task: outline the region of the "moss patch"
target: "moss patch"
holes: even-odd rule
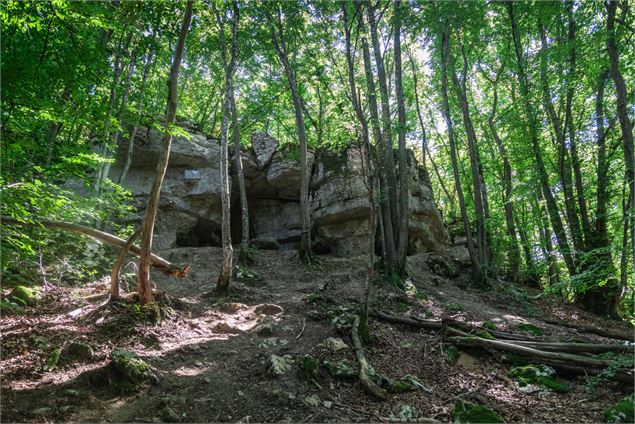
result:
[[[482,327],[485,329],[493,331],[497,331],[498,329],[496,325],[492,322],[488,321],[484,321],[486,322],[483,322]]]
[[[532,324],[526,323],[522,323],[517,325],[517,328],[522,331],[536,336],[540,336],[544,334],[544,333],[543,329]]]
[[[445,350],[445,358],[446,362],[450,365],[455,365],[458,359],[459,355],[458,349],[456,347],[452,346],[448,346]]]
[[[556,380],[553,376],[555,372],[553,369],[545,365],[539,364],[540,365],[531,364],[529,365],[513,367],[509,372],[508,376],[515,379],[521,387],[525,387],[531,384],[537,385],[560,393],[568,392],[571,388],[567,385]]]
[[[316,358],[310,355],[305,355],[302,360],[301,365],[301,372],[303,377],[307,380],[319,380],[319,373],[318,362]]]
[[[634,406],[635,398],[633,394],[620,400],[615,404],[609,407],[605,412],[604,417],[604,421],[608,423],[631,423],[635,422],[635,415]]]
[[[477,333],[478,336],[485,339],[494,340],[495,338],[487,331],[483,330],[479,330]]]
[[[455,405],[452,415],[453,422],[456,424],[471,423],[502,423],[503,421],[498,414],[486,405],[469,403],[471,402],[458,401]]]
[[[143,384],[156,381],[157,379],[147,363],[132,352],[119,348],[114,348],[111,354],[112,365],[119,374],[123,377],[121,381],[113,383],[116,388],[124,390],[133,389]]]
[[[334,362],[330,361],[324,361],[324,365],[329,375],[331,375],[333,378],[347,380],[355,380],[358,374],[356,369],[349,363],[345,361]]]
[[[454,312],[458,312],[462,311],[462,307],[460,304],[456,303],[450,303],[446,305],[446,309],[449,311]]]
[[[34,290],[24,286],[18,285],[11,291],[10,296],[12,299],[24,305],[30,306],[34,306],[37,302],[36,296]]]

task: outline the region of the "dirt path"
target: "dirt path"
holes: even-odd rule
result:
[[[2,318],[2,422],[21,421],[196,422],[270,422],[379,421],[398,416],[404,405],[413,406],[421,416],[447,421],[457,398],[487,403],[507,421],[589,422],[601,420],[604,409],[625,393],[616,383],[601,383],[593,393],[586,393],[585,379],[570,380],[573,390],[568,393],[524,393],[506,375],[508,368],[497,355],[476,357],[463,351],[456,366],[447,364],[440,336],[377,322],[371,326],[376,341],[366,354],[377,369],[396,379],[411,374],[432,390],[431,394],[421,391],[398,394],[381,403],[368,396],[355,381],[336,380],[322,371],[320,381],[309,383],[300,375],[299,364],[307,353],[322,361],[345,361],[355,367],[353,351],[346,349],[334,352],[323,344],[328,337],[340,337],[350,345],[346,332],[337,332],[346,314],[352,312],[364,277],[364,259],[323,257],[319,266],[309,269],[297,263],[292,252],[261,251],[253,268],[263,279],[248,279],[237,284],[235,293],[223,299],[211,294],[217,275],[206,271],[221,261],[219,248],[189,248],[160,252],[170,261],[193,264],[189,278],[181,280],[156,277],[157,288],[180,300],[174,305],[175,315],[159,327],[115,320],[80,325],[66,313],[86,303],[67,292],[49,294],[39,307],[40,315]],[[409,299],[389,286],[375,289],[376,307],[398,314],[433,317],[452,315],[469,322],[493,321],[502,329],[512,330],[519,321],[540,324],[549,336],[575,337],[565,329],[551,328],[536,318],[542,314],[530,300],[510,301],[512,294],[475,293],[429,272],[423,256],[411,260],[413,282],[424,296]],[[159,382],[135,394],[122,395],[113,390],[104,373],[112,347],[123,347],[139,354],[154,368]],[[66,346],[72,341],[85,341],[95,350],[91,360],[59,366],[51,371],[42,371],[53,347]],[[292,360],[291,370],[275,378],[266,372],[266,362],[272,354]],[[554,312],[580,314],[576,310],[563,305]],[[97,284],[78,294],[104,289]]]

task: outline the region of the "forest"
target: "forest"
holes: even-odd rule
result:
[[[102,421],[125,422],[634,422],[635,272],[635,10],[628,0],[467,1],[381,0],[188,0],[170,1],[4,0],[1,7],[0,294],[0,419],[4,422]]]

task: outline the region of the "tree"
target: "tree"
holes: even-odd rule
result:
[[[157,166],[155,176],[148,200],[143,223],[143,231],[139,267],[137,277],[137,287],[139,302],[144,304],[155,301],[150,282],[150,274],[149,269],[151,261],[152,245],[155,221],[157,213],[162,183],[167,169],[172,139],[171,128],[175,121],[178,101],[177,95],[178,77],[185,46],[186,39],[192,18],[193,0],[187,0],[185,10],[171,68],[168,84],[168,93],[167,110],[165,120],[165,131],[162,141],[162,151]]]
[[[237,2],[233,0],[232,5],[231,49],[228,63],[225,41],[223,20],[219,12],[214,9],[220,33],[221,60],[225,69],[225,83],[223,107],[223,117],[221,127],[221,152],[220,156],[221,184],[222,188],[221,195],[222,210],[221,229],[223,256],[216,288],[218,292],[227,292],[231,282],[233,266],[233,249],[231,239],[231,194],[229,180],[228,135],[229,118],[231,114],[234,137],[236,137],[236,129],[233,96],[234,89],[233,80],[236,69],[237,53],[237,34],[239,15]]]

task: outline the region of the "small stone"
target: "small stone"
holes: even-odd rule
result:
[[[294,400],[296,399],[296,395],[292,393],[290,393],[289,392],[288,397],[290,400]]]
[[[79,391],[74,389],[68,389],[63,392],[63,395],[72,397],[76,397],[79,396]]]
[[[204,365],[203,364],[201,361],[195,361],[194,363],[195,365],[200,367]]]
[[[326,339],[324,343],[327,348],[333,352],[337,352],[341,350],[347,349],[350,347],[340,338],[339,338],[330,337]]]
[[[332,402],[330,401],[323,401],[323,406],[328,409],[331,409],[332,405]]]
[[[63,413],[69,412],[74,407],[71,405],[64,405],[59,408],[59,411]]]
[[[304,398],[305,403],[309,406],[316,407],[320,404],[320,397],[316,394],[312,395],[311,395]]]
[[[244,396],[244,393],[243,392],[239,390],[238,392],[237,390],[237,394],[240,396]]]

